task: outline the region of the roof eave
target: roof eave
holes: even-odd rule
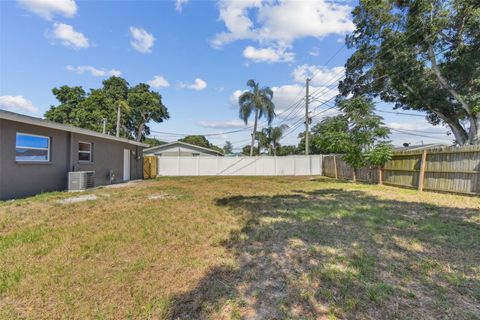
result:
[[[123,138],[116,137],[109,135],[86,129],[80,128],[74,126],[62,124],[43,119],[20,114],[3,110],[0,110],[0,119],[10,120],[11,121],[29,124],[48,128],[53,129],[71,132],[107,139],[115,141],[122,142],[143,147],[148,147],[150,145],[139,142]]]

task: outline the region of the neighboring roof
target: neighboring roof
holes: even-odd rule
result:
[[[175,141],[173,142],[156,146],[150,148],[144,149],[144,154],[149,153],[154,153],[157,151],[171,147],[177,145],[183,146],[188,148],[199,149],[208,152],[215,153],[215,154],[223,156],[223,153],[220,152],[216,150],[187,143],[180,141]]]
[[[139,142],[123,138],[121,138],[109,135],[86,129],[76,127],[69,125],[62,124],[39,118],[24,115],[16,113],[3,110],[0,110],[0,119],[4,119],[43,127],[65,131],[107,139],[131,144],[144,147],[148,147],[149,145]]]
[[[434,143],[432,144],[415,145],[411,145],[407,147],[398,147],[393,150],[395,151],[411,151],[429,149],[443,147],[449,146],[448,145],[441,143]]]

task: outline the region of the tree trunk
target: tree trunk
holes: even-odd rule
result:
[[[454,99],[458,101],[467,114],[470,125],[469,136],[469,140],[468,138],[470,144],[480,144],[480,121],[476,117],[472,111],[471,107],[455,89],[453,86],[448,83],[447,79],[444,78],[437,64],[435,54],[432,45],[429,45],[428,49],[428,53],[429,57],[432,67],[432,69],[437,79],[438,83],[452,95]]]
[[[139,127],[137,131],[136,140],[138,142],[140,142],[142,138],[143,132],[145,125],[144,121]]]
[[[255,112],[254,126],[252,136],[251,145],[250,154],[251,158],[253,156],[254,146],[256,134],[257,129],[258,113],[258,109],[256,109]]]
[[[432,111],[447,124],[450,128],[455,137],[455,139],[459,145],[464,145],[468,143],[468,141],[469,135],[461,125],[458,120],[459,119],[452,119],[434,110]]]
[[[468,134],[460,123],[457,118],[454,118],[450,116],[445,115],[429,105],[425,105],[426,108],[436,115],[441,119],[449,126],[453,133],[458,144],[463,145],[468,144]],[[405,88],[413,95],[415,95],[415,91],[411,87],[409,84],[404,81],[402,81]]]
[[[474,117],[474,121],[476,122],[476,127],[474,128],[470,127],[470,142],[471,144],[480,145],[480,115],[478,114],[477,113]]]

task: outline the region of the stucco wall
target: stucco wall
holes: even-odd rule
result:
[[[117,182],[121,182],[124,180],[123,173],[123,155],[124,149],[130,149],[130,173],[131,179],[141,178],[141,171],[137,169],[143,164],[142,159],[138,160],[137,147],[131,144],[119,142],[88,136],[72,133],[72,140],[71,149],[72,153],[71,158],[72,160],[70,168],[71,171],[96,171],[96,184],[99,185],[109,184],[110,181],[108,177],[110,170],[113,170]],[[92,143],[93,153],[93,162],[78,161],[78,142],[80,141]]]
[[[43,192],[67,189],[67,183],[69,136],[68,132],[33,126],[21,123],[9,121],[3,119],[0,128],[1,145],[0,162],[1,178],[0,182],[1,186],[1,199],[6,199],[31,195]],[[45,163],[27,162],[16,162],[15,157],[16,133],[18,132],[48,136],[51,138],[51,150],[50,161]]]
[[[0,127],[0,200],[28,196],[44,192],[63,190],[67,189],[67,172],[72,171],[82,171],[87,170],[96,172],[96,186],[110,183],[107,176],[110,170],[113,170],[116,176],[116,182],[123,182],[123,149],[131,149],[131,179],[137,179],[142,177],[143,171],[142,148],[127,143],[83,135],[1,119]],[[15,157],[16,132],[28,133],[47,136],[51,137],[50,161],[46,163],[25,162],[16,162]],[[78,140],[93,143],[93,163],[78,162]]]

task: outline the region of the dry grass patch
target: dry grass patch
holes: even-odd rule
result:
[[[215,318],[231,319],[250,318],[262,319],[283,318],[314,319],[331,318],[411,318],[434,319],[439,318],[478,319],[480,314],[480,202],[478,198],[417,192],[382,186],[357,185],[325,179],[313,181],[307,178],[201,177],[197,178],[167,178],[130,185],[126,188],[103,188],[85,193],[96,196],[96,200],[62,205],[57,202],[72,195],[65,193],[52,193],[13,202],[0,202],[0,318],[167,318],[190,319]]]

